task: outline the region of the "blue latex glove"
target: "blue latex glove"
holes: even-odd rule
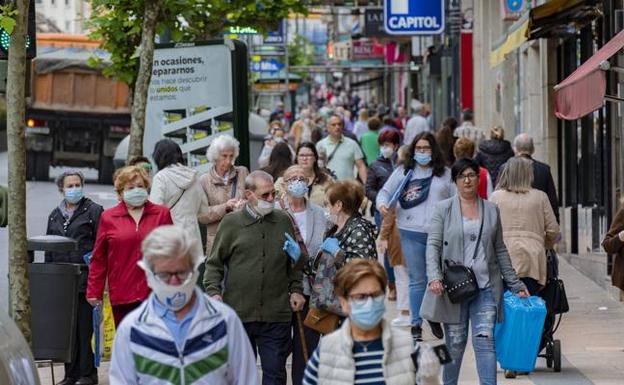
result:
[[[295,263],[298,261],[301,255],[301,250],[299,244],[287,233],[285,233],[286,240],[284,244],[283,249]]]
[[[340,248],[339,241],[335,238],[328,238],[326,239],[325,239],[321,246],[321,250],[335,257],[340,250]]]
[[[90,261],[92,256],[92,252],[90,251],[83,255],[83,260],[84,260],[86,265],[88,266],[90,265]]]

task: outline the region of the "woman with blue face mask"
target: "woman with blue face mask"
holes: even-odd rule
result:
[[[451,177],[451,172],[445,165],[444,159],[433,134],[424,131],[416,136],[410,146],[409,153],[413,155],[401,165],[396,168],[377,196],[376,205],[383,217],[391,210],[396,210],[397,225],[399,229],[401,238],[401,246],[406,262],[409,278],[409,299],[412,318],[411,323],[412,334],[415,341],[422,340],[422,319],[419,314],[421,305],[427,288],[428,280],[426,273],[426,249],[428,228],[435,203],[455,195],[456,189]],[[441,326],[436,323],[430,323],[432,333],[438,338],[443,338],[443,333]],[[405,180],[412,170],[410,180]],[[390,207],[393,201],[397,203],[395,207]],[[392,199],[398,196],[398,201]]]
[[[65,377],[59,384],[63,385],[82,384],[90,384],[97,380],[97,370],[94,366],[94,360],[90,343],[93,330],[92,310],[86,299],[85,294],[88,271],[84,256],[89,254],[93,249],[99,221],[103,207],[84,196],[84,176],[78,171],[67,171],[60,175],[56,180],[59,191],[63,197],[62,201],[51,213],[49,217],[46,234],[68,237],[74,239],[77,243],[77,249],[69,252],[46,252],[45,257],[46,262],[77,264],[81,266],[81,272],[78,290],[78,300],[76,306],[77,322],[74,330],[73,359],[70,363],[65,363]]]
[[[382,266],[374,260],[354,259],[341,268],[336,276],[334,289],[339,298],[343,310],[348,316],[339,329],[323,337],[307,365],[304,380],[304,385],[323,385],[364,383],[382,385],[412,385],[418,383],[422,385],[437,384],[440,365],[435,359],[424,361],[431,355],[431,348],[422,345],[422,353],[418,359],[419,369],[417,373],[411,354],[414,350],[409,333],[403,329],[391,327],[383,318],[385,311],[385,288],[387,284],[386,274]]]
[[[308,180],[302,166],[293,165],[284,172],[281,182],[280,190],[284,192],[282,198],[278,199],[276,207],[286,211],[290,217],[295,229],[295,238],[304,245],[307,252],[305,254],[313,257],[318,254],[326,231],[330,225],[325,216],[324,209],[308,200]],[[292,343],[292,385],[301,385],[306,362],[303,352],[302,336],[300,332],[299,321],[297,314],[293,314],[292,327],[293,336]],[[318,332],[303,325],[303,336],[306,352],[305,356],[309,357],[317,346],[320,336]],[[309,276],[304,275],[303,282],[304,294],[306,301],[300,315],[304,318],[308,311],[310,296],[311,284]]]
[[[137,307],[146,299],[150,292],[144,273],[136,263],[142,258],[141,242],[152,230],[163,225],[174,224],[168,207],[155,204],[148,200],[150,181],[145,170],[138,166],[129,166],[117,171],[115,178],[115,188],[120,202],[115,206],[106,210],[102,214],[90,264],[90,270],[87,288],[87,300],[93,307],[102,301],[106,281],[108,281],[108,288],[115,324],[118,325],[125,316]]]

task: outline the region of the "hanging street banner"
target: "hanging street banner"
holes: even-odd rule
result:
[[[384,0],[384,25],[387,33],[393,35],[426,35],[441,34],[444,30],[444,0]]]

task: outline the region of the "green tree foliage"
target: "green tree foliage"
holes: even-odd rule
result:
[[[314,47],[309,40],[302,35],[297,34],[288,45],[289,66],[304,66],[314,64]],[[305,71],[291,71],[305,79],[310,72]]]
[[[218,37],[231,26],[247,26],[255,28],[264,33],[277,28],[279,21],[288,16],[290,12],[305,13],[306,9],[302,0],[161,0],[161,7],[155,30],[160,37],[168,33],[173,42],[204,40]],[[111,64],[103,68],[104,74],[112,76],[133,88],[138,72],[139,54],[138,49],[141,38],[143,14],[146,0],[91,0],[92,14],[89,24],[92,38],[102,41],[102,48],[111,54]],[[97,59],[92,59],[92,65],[100,65]]]

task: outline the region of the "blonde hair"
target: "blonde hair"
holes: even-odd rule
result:
[[[369,114],[367,109],[364,108],[360,110],[358,115],[360,120],[368,120],[369,118]]]
[[[502,127],[498,126],[495,126],[490,129],[490,139],[497,140],[504,140],[504,130]]]
[[[532,161],[521,156],[516,156],[508,160],[505,166],[499,175],[496,190],[504,190],[516,193],[527,193],[532,189],[533,177],[533,172]]]
[[[471,160],[474,156],[475,150],[475,145],[474,141],[470,140],[471,139],[464,137],[460,137],[456,142],[453,147],[453,152],[456,159],[466,158]]]
[[[125,185],[133,180],[137,177],[141,178],[145,186],[145,188],[149,190],[151,183],[148,175],[146,171],[143,167],[137,166],[128,166],[121,169],[117,170],[114,177],[114,186],[115,190],[118,194],[122,194],[124,189]]]

